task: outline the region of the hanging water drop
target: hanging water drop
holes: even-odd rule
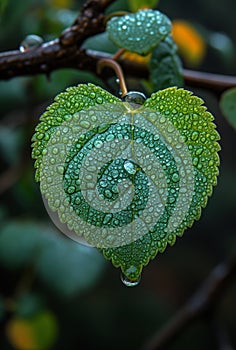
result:
[[[34,48],[39,46],[44,42],[43,38],[37,35],[36,35],[30,34],[32,35],[27,35],[23,41],[21,43],[19,49],[22,52],[26,51],[26,50]]]
[[[141,278],[141,276],[136,280],[131,280],[126,277],[128,276],[126,276],[122,273],[121,272],[121,277],[120,277],[123,284],[128,287],[133,287],[137,286],[140,282]]]

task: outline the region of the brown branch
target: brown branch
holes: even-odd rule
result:
[[[96,74],[97,63],[101,58],[108,57],[113,57],[101,52],[96,52],[89,50],[85,51],[82,47],[84,40],[93,35],[104,32],[106,24],[106,17],[104,12],[108,5],[115,1],[113,0],[87,0],[82,9],[80,14],[71,27],[68,28],[62,32],[59,38],[36,47],[28,49],[23,52],[17,50],[0,53],[0,79],[8,79],[19,76],[23,76],[39,74],[50,74],[52,71],[63,68],[72,68],[86,70]],[[184,76],[186,85],[196,87],[206,88],[216,92],[221,92],[230,87],[236,86],[236,77],[194,71],[188,70],[184,70]],[[148,78],[149,72],[147,66],[123,59],[120,56],[119,62],[127,76],[133,76],[137,78]]]
[[[234,76],[229,76],[204,72],[201,72],[189,70],[184,69],[184,76],[186,85],[190,85],[190,86],[202,88],[211,89],[217,92],[221,92],[227,89],[228,88],[235,87],[236,85],[236,77]]]
[[[19,76],[23,76],[39,74],[50,74],[52,71],[63,68],[68,68],[83,69],[96,74],[97,73],[96,68],[99,60],[105,58],[112,58],[112,55],[102,52],[98,52],[90,50],[86,50],[73,46],[64,47],[59,44],[59,38],[51,42],[46,43],[39,47],[24,52],[14,51],[0,53],[0,79],[8,79]],[[236,86],[236,77],[189,70],[185,69],[183,73],[186,85],[193,87],[205,88],[220,93],[229,88]],[[132,76],[137,78],[148,79],[149,72],[147,66],[129,60],[120,58],[119,61],[123,69],[126,76]]]
[[[24,51],[11,51],[0,54],[0,79],[7,79],[18,76],[27,75],[33,75],[41,73],[48,74],[57,69],[62,68],[68,68],[85,69],[95,72],[94,60],[89,57],[81,47],[82,43],[89,37],[104,31],[105,29],[105,16],[104,12],[108,5],[115,1],[113,0],[87,0],[82,9],[80,14],[72,26],[63,31],[59,38],[41,45]]]
[[[167,346],[172,343],[175,338],[185,331],[187,327],[195,321],[203,317],[215,309],[217,303],[231,280],[236,277],[236,257],[231,262],[218,265],[212,272],[202,286],[165,327],[152,336],[152,337],[143,348],[143,350],[154,350],[167,349]]]
[[[236,76],[229,76],[221,74],[215,74],[206,72],[196,71],[184,69],[183,72],[184,79],[187,86],[202,88],[207,89],[220,93],[224,91],[229,88],[236,87]],[[149,72],[147,66],[142,64],[133,62],[128,60],[123,60],[121,57],[120,63],[125,73],[130,76],[135,76],[138,78],[148,78]]]

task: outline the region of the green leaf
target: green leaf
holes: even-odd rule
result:
[[[177,47],[174,42],[171,36],[169,35],[153,50],[150,62],[150,79],[153,85],[153,88],[155,91],[164,89],[173,86],[183,87],[183,77],[182,64],[178,55],[177,51]]]
[[[113,54],[116,53],[118,48],[117,47],[108,37],[108,36],[107,32],[103,32],[105,33],[98,34],[94,36],[88,38],[83,44],[83,48],[88,49],[105,52]]]
[[[224,115],[231,126],[236,129],[236,88],[231,88],[222,94],[220,102],[220,107],[223,114]]]
[[[171,22],[167,16],[158,11],[152,10],[143,10],[133,14],[128,14],[124,16],[118,17],[113,17],[107,24],[107,30],[109,38],[118,46],[142,55],[148,54],[151,50],[155,47],[170,33],[171,29]]]
[[[152,8],[156,7],[159,1],[160,0],[130,0],[128,1],[130,9],[133,12],[140,10],[138,9],[147,8]]]
[[[114,266],[120,267],[124,275],[123,280],[126,285],[133,285],[137,284],[143,267],[160,252],[164,251],[168,243],[173,246],[177,236],[181,236],[187,227],[191,227],[194,221],[200,218],[201,208],[206,206],[208,199],[217,180],[219,160],[218,153],[220,147],[218,143],[219,136],[215,129],[212,116],[203,105],[203,101],[188,91],[174,87],[166,89],[153,94],[143,105],[137,105],[137,92],[131,92],[125,102],[112,98],[100,100],[101,104],[82,106],[78,105],[78,111],[73,109],[68,120],[62,115],[63,122],[55,127],[49,123],[58,113],[54,105],[48,108],[50,118],[47,129],[45,116],[37,129],[51,136],[39,154],[41,165],[37,167],[41,190],[46,208],[54,223],[67,235],[78,242],[91,244],[101,250],[106,258],[111,260]],[[95,91],[93,86],[82,85],[64,93],[60,94],[57,100],[61,108],[65,108],[68,102],[84,89],[84,97]],[[98,89],[99,96],[106,96],[106,92]]]
[[[36,132],[32,138],[33,144],[32,157],[36,159],[35,165],[36,169],[36,180],[39,181],[40,175],[41,166],[42,154],[54,130],[65,121],[70,119],[74,113],[86,108],[104,103],[104,102],[111,103],[120,100],[115,97],[109,93],[98,87],[92,84],[84,85],[86,84],[82,84],[77,87],[71,87],[67,89],[64,93],[58,95],[55,99],[55,101],[40,118],[41,123],[36,127]]]

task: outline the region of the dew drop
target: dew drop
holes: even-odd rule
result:
[[[172,176],[172,181],[174,182],[178,182],[179,181],[179,177],[178,173],[174,173]]]
[[[76,189],[75,186],[69,186],[67,190],[67,191],[69,194],[73,194],[74,193]]]
[[[136,280],[131,280],[126,277],[128,276],[126,276],[122,273],[121,272],[121,277],[120,277],[123,284],[128,287],[133,287],[137,286],[140,282],[141,278],[141,276]]]
[[[132,106],[136,108],[138,104],[139,105],[143,105],[146,99],[146,96],[142,93],[138,91],[130,91],[124,96],[123,96],[122,100],[125,102],[127,102]]]
[[[198,162],[199,162],[199,158],[198,157],[194,157],[193,160],[193,165],[196,166],[197,166]]]
[[[194,142],[195,141],[198,139],[199,135],[200,134],[196,131],[194,131],[191,136],[191,138]]]
[[[166,118],[163,116],[161,116],[159,121],[160,121],[161,124],[164,124],[166,122]]]
[[[80,126],[87,129],[90,127],[90,122],[85,120],[83,120],[80,122]]]
[[[208,162],[208,166],[213,166],[214,165],[214,161],[212,160],[211,160]]]
[[[57,161],[53,158],[50,158],[50,164],[54,165],[56,162]]]
[[[163,26],[162,25],[159,29],[159,32],[163,35],[167,34],[168,30],[167,27]]]
[[[54,180],[50,177],[47,177],[46,182],[49,184],[51,184],[53,181]]]
[[[107,187],[107,185],[108,185],[106,181],[100,181],[99,185],[103,188]]]
[[[90,98],[94,99],[96,97],[96,93],[95,92],[91,92],[89,95]]]
[[[100,140],[95,140],[94,145],[96,148],[101,148],[103,144],[104,143]]]
[[[103,102],[103,98],[99,96],[100,97],[97,97],[96,101],[98,104],[102,104]]]
[[[176,199],[176,198],[172,196],[170,197],[169,198],[169,203],[171,204],[175,203]]]
[[[136,168],[134,163],[128,160],[126,160],[124,164],[124,168],[128,173],[133,175],[134,174],[136,173]]]
[[[40,46],[44,41],[43,38],[37,35],[34,35],[30,34],[32,35],[27,35],[23,41],[21,43],[19,49],[22,52],[26,51],[26,50]]]
[[[39,133],[38,135],[37,133],[37,138],[38,140],[42,140],[44,137],[44,133]]]
[[[112,192],[108,189],[109,190],[105,190],[105,194],[106,198],[111,199],[112,197]]]

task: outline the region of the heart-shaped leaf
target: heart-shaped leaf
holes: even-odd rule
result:
[[[152,10],[143,10],[136,13],[128,14],[124,16],[118,17],[113,17],[107,24],[107,30],[109,38],[119,47],[121,47],[139,54],[144,55],[148,53],[155,47],[170,33],[171,29],[171,22],[167,16],[158,11]]]
[[[208,196],[210,196],[218,174],[219,156],[219,136],[212,121],[213,117],[202,104],[202,100],[184,89],[169,88],[153,94],[142,106],[132,103],[132,92],[128,102],[123,102],[104,91],[90,84],[69,89],[57,97],[57,102],[51,105],[42,117],[36,133],[33,154],[36,159],[37,174],[46,207],[53,221],[62,231],[73,239],[82,243],[89,244],[101,249],[105,257],[122,270],[125,284],[134,285],[139,279],[142,267],[155,257],[158,252],[163,252],[168,244],[173,245],[177,236],[181,236],[186,228],[191,226],[200,216],[202,207],[206,206]],[[74,102],[70,112],[71,100],[81,101],[81,96],[93,96],[92,102],[88,101],[87,106],[78,103],[77,111]],[[61,124],[53,124],[55,117],[61,117]],[[45,139],[41,134],[50,136]]]

